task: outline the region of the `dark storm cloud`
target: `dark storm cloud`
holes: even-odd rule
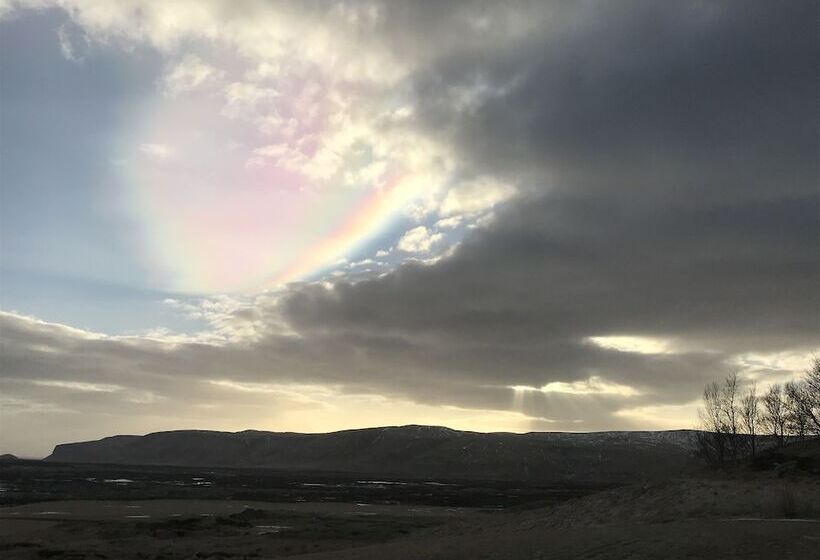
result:
[[[575,25],[561,26],[562,18],[551,23],[549,33],[533,33],[501,49],[450,54],[416,77],[422,115],[432,133],[445,135],[475,164],[490,172],[525,177],[539,186],[573,190],[599,188],[658,199],[658,195],[685,199],[696,192],[702,197],[732,199],[736,189],[748,194],[813,193],[817,176],[818,64],[817,4],[810,2],[787,2],[774,6],[769,2],[677,2],[672,4],[640,1],[585,4],[587,17]],[[454,111],[449,93],[476,83],[485,83],[490,93],[484,103],[467,111]]]
[[[300,331],[326,337],[333,333],[376,355],[381,337],[391,336],[410,341],[405,351],[390,349],[400,364],[403,356],[420,371],[440,373],[448,378],[510,384],[582,379],[594,372],[623,383],[652,386],[660,399],[692,399],[705,378],[722,373],[721,359],[736,353],[813,347],[820,339],[818,287],[820,283],[818,165],[818,57],[815,4],[621,2],[593,4],[582,23],[565,27],[551,21],[551,33],[531,33],[498,50],[453,51],[416,77],[421,122],[427,132],[448,140],[462,156],[484,172],[521,179],[530,190],[499,213],[491,225],[467,239],[453,257],[431,266],[406,265],[386,277],[327,290],[317,285],[296,290],[284,303],[285,318]],[[675,338],[694,355],[651,357],[605,351],[582,342],[586,336],[623,334]],[[464,109],[455,93],[472,89],[480,100]]]

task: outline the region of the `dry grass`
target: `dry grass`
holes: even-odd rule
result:
[[[808,495],[796,491],[795,487],[786,484],[782,484],[771,488],[764,497],[761,507],[761,517],[768,518],[786,518],[790,519],[805,518],[812,518],[820,514],[815,503],[816,496]]]

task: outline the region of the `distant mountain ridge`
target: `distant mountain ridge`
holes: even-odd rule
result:
[[[412,425],[408,426],[359,429],[317,434],[254,431],[230,432],[187,430],[152,433],[144,436],[120,435],[93,441],[57,445],[46,461],[64,462],[205,467],[246,467],[346,473],[380,473],[397,477],[502,480],[520,480],[596,482],[605,481],[624,482],[685,472],[696,465],[694,432],[690,430],[574,433],[558,432],[533,432],[524,434],[466,432],[441,427]]]

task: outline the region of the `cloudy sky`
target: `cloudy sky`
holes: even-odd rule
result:
[[[178,428],[318,431],[420,422],[483,431],[646,429],[692,427],[703,383],[733,371],[762,386],[798,375],[820,349],[820,105],[818,3],[811,1],[402,2],[173,0],[0,0],[0,451],[41,457],[59,442]]]

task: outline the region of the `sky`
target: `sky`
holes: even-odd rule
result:
[[[797,377],[820,351],[820,54],[817,2],[704,1],[456,2],[197,0],[0,0],[0,451],[40,458],[57,443],[172,429],[323,431],[384,425],[432,424],[477,431],[577,431],[693,428],[703,384],[736,371],[744,384],[764,386]]]

